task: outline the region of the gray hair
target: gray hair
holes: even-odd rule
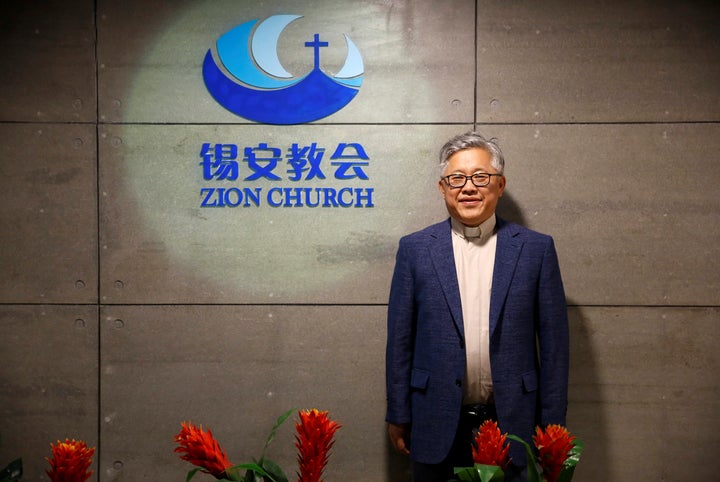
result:
[[[495,138],[487,139],[479,133],[472,131],[458,135],[449,140],[441,149],[439,155],[440,165],[439,163],[440,177],[444,174],[446,168],[450,157],[457,152],[463,150],[473,148],[479,148],[488,152],[491,156],[491,164],[500,174],[504,174],[504,165],[505,163],[503,154]]]

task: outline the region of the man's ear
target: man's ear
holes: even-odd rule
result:
[[[499,185],[498,183],[499,189],[499,193],[498,197],[502,197],[503,194],[506,187],[506,180],[505,176],[503,176],[499,178]]]

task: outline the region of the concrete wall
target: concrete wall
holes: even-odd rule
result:
[[[575,480],[713,480],[720,468],[720,356],[716,347],[720,339],[720,9],[715,2],[629,1],[280,1],[6,0],[0,4],[0,267],[0,319],[3,361],[0,365],[0,465],[23,456],[27,480],[43,480],[50,441],[78,437],[99,448],[93,466],[100,481],[182,480],[190,466],[173,455],[173,436],[185,419],[211,427],[236,464],[259,456],[266,435],[279,415],[292,407],[322,408],[342,423],[326,480],[406,480],[407,464],[388,449],[384,421],[384,316],[395,247],[400,236],[444,217],[444,208],[433,184],[436,151],[448,137],[473,127],[499,139],[507,158],[508,189],[499,214],[555,236],[570,305],[572,352],[569,429],[587,444]],[[200,71],[204,53],[222,33],[240,23],[280,13],[304,15],[277,45],[284,65],[302,70],[304,57],[292,43],[310,30],[338,39],[346,32],[364,55],[365,81],[357,97],[340,112],[311,124],[281,127],[251,123],[224,110],[206,92]],[[370,153],[369,184],[376,190],[373,209],[200,209],[199,151],[203,142],[251,145],[270,141],[284,148],[296,142],[334,147],[339,142],[360,142]],[[295,470],[292,422],[285,424],[268,453],[292,476]],[[337,70],[344,52],[328,49],[326,62]]]

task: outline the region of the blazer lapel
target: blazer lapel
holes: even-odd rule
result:
[[[438,224],[436,229],[430,232],[431,242],[429,246],[430,256],[441,285],[453,319],[459,334],[464,340],[464,329],[462,317],[462,310],[461,301],[453,250],[451,227],[449,218],[447,222]]]
[[[508,292],[517,264],[522,247],[523,242],[516,237],[517,231],[512,224],[509,224],[497,217],[497,244],[491,292],[490,309],[490,333],[491,337],[496,328],[506,300]]]

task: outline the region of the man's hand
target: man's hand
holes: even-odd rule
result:
[[[388,423],[388,431],[391,442],[396,451],[404,455],[410,455],[409,444],[409,424],[396,424]]]

